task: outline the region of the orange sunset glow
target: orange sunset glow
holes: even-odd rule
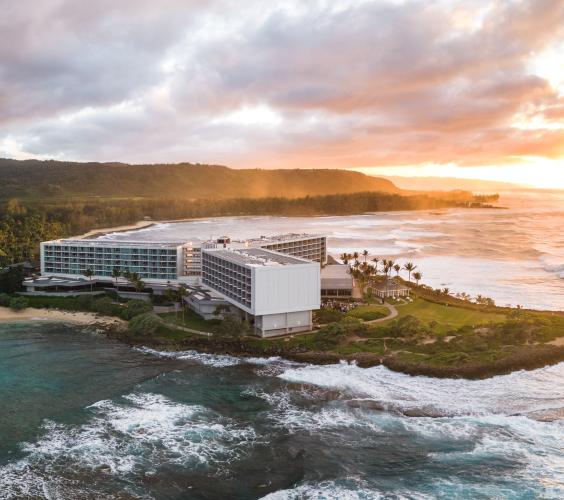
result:
[[[158,6],[152,2],[83,3],[48,0],[30,10],[28,1],[10,3],[0,23],[5,39],[0,55],[2,112],[0,118],[0,157],[21,159],[30,158],[82,161],[118,161],[138,163],[186,161],[223,164],[238,168],[345,168],[378,175],[443,176],[509,181],[538,188],[564,188],[564,3],[560,0],[479,1],[382,1],[246,2],[243,10],[238,3],[211,2],[201,3],[167,0]]]
[[[40,499],[269,500],[535,500],[564,499],[564,0],[0,0],[0,500]]]

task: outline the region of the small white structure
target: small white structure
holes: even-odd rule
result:
[[[312,326],[312,311],[320,308],[320,265],[316,262],[261,248],[247,248],[245,249],[210,249],[202,251],[202,283],[224,296],[227,301],[237,307],[252,324],[257,335],[264,337],[311,330]]]
[[[353,294],[353,279],[348,266],[340,264],[330,264],[332,265],[327,265],[321,269],[321,296],[324,298],[343,298],[341,299],[351,298]]]
[[[376,296],[383,299],[388,298],[394,298],[405,297],[409,296],[409,288],[398,280],[391,278],[387,278],[382,282],[376,284],[373,289]]]

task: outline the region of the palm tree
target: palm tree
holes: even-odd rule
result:
[[[178,290],[178,296],[181,303],[183,324],[185,320],[185,305],[184,298],[190,296],[191,294],[188,290],[186,286],[183,284],[181,284]]]
[[[371,266],[367,266],[363,269],[363,273],[365,281],[368,281],[372,274],[372,268]]]
[[[141,292],[145,288],[145,284],[143,281],[136,272],[134,272],[128,274],[128,279],[134,287],[137,292]]]
[[[362,254],[364,258],[364,262],[368,261],[367,260],[367,257],[369,253],[367,249],[363,250]]]
[[[116,289],[118,289],[118,280],[121,275],[122,274],[118,267],[112,269],[112,276],[115,280],[116,285]]]
[[[173,288],[167,288],[164,293],[166,300],[174,304],[175,308],[175,316],[177,319],[177,309],[176,305],[177,301],[177,293],[175,289]]]
[[[422,273],[418,272],[415,272],[414,271],[413,276],[416,281],[416,285],[419,286],[419,282],[422,278]]]
[[[375,257],[371,259],[374,264],[374,271],[376,275],[378,271],[378,265],[379,259],[376,257]]]
[[[450,290],[448,289],[450,288],[446,288],[446,287],[442,289],[442,293],[445,295],[449,295]]]
[[[344,265],[347,265],[349,261],[349,255],[347,253],[343,253],[340,257]]]
[[[356,250],[352,255],[352,259],[353,258],[356,260],[358,260],[359,256],[359,254]]]
[[[408,263],[405,263],[403,268],[409,273],[409,283],[411,280],[411,273],[418,267],[411,262],[406,262]]]
[[[398,264],[395,264],[393,267],[396,272],[396,276],[399,277],[399,272],[401,268],[402,267]]]
[[[87,268],[83,273],[83,275],[89,279],[90,283],[90,288],[92,294],[93,289],[92,278],[94,274],[94,272],[91,268]]]
[[[126,271],[123,271],[122,275],[127,281],[131,281],[132,279],[132,273],[128,270],[124,270]]]

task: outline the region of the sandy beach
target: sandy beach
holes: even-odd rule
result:
[[[125,329],[128,323],[121,319],[113,317],[100,315],[95,313],[85,312],[76,312],[51,309],[41,309],[29,307],[21,311],[14,311],[6,307],[0,307],[0,322],[6,323],[18,321],[48,321],[66,323],[72,323],[82,325],[99,325],[102,327]]]
[[[155,224],[160,221],[152,221],[142,220],[144,221],[139,221],[133,224],[112,227],[106,228],[95,229],[81,235],[74,236],[74,238],[86,239],[87,238],[95,238],[109,233],[122,232],[132,230],[145,228]]]

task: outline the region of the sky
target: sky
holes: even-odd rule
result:
[[[307,0],[240,0],[227,2],[216,0],[95,0],[0,0],[0,157],[143,163],[201,162],[241,168],[349,168],[372,174],[453,176],[518,182],[538,187],[564,188],[564,0]]]

